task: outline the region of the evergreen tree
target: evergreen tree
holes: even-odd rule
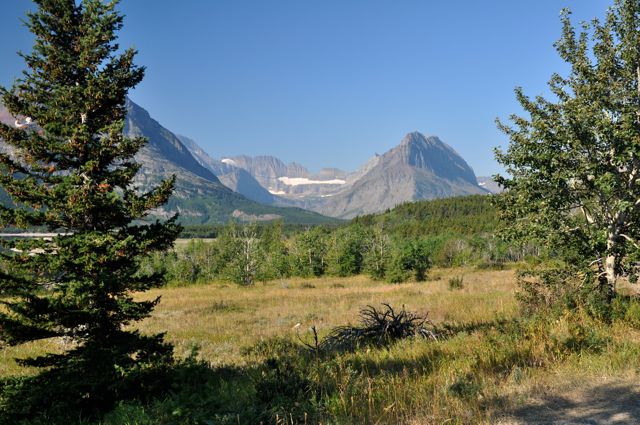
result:
[[[0,337],[2,342],[14,345],[46,338],[61,337],[73,342],[71,349],[60,354],[48,354],[24,360],[23,364],[46,368],[32,383],[40,388],[6,387],[1,403],[2,412],[18,412],[28,417],[38,409],[74,414],[71,405],[85,414],[108,408],[118,399],[150,390],[151,381],[143,379],[147,371],[170,360],[172,351],[160,335],[144,336],[126,326],[149,315],[159,299],[135,301],[132,293],[161,285],[163,273],[141,273],[138,266],[145,256],[171,247],[180,230],[175,217],[165,222],[144,222],[147,212],[167,202],[175,182],[171,179],[142,194],[131,185],[139,167],[132,158],[145,143],[145,138],[127,138],[123,136],[126,93],[143,79],[144,69],[132,63],[136,52],[130,48],[119,54],[115,34],[122,26],[123,18],[115,9],[117,1],[83,0],[36,0],[37,9],[29,14],[26,25],[36,38],[32,53],[22,55],[28,67],[11,89],[0,88],[3,103],[18,121],[15,127],[0,124],[0,136],[9,145],[11,152],[0,154],[0,184],[12,199],[13,207],[0,206],[0,228],[47,229],[60,234],[51,240],[1,240],[0,292],[5,307],[0,312]]]
[[[556,47],[561,57],[572,67],[567,78],[554,73],[549,84],[556,99],[548,100],[540,96],[532,99],[524,95],[521,89],[516,89],[517,99],[530,117],[512,116],[513,127],[499,123],[499,127],[512,139],[507,151],[497,151],[496,156],[511,177],[499,177],[498,182],[508,190],[498,199],[501,215],[508,225],[511,235],[526,240],[538,239],[556,252],[569,255],[567,263],[578,267],[596,280],[608,300],[615,296],[617,279],[622,273],[635,271],[638,263],[628,261],[638,249],[640,237],[640,4],[637,0],[616,0],[603,22],[594,20],[579,33],[572,27],[568,10],[563,13],[563,34]]]

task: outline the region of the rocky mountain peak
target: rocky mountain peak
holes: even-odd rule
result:
[[[404,145],[416,145],[428,143],[427,137],[426,137],[421,133],[417,131],[413,131],[406,134],[401,141],[399,145],[401,146]]]
[[[419,132],[411,132],[406,135],[397,147],[392,149],[383,155],[382,162],[388,167],[404,165],[421,169],[427,170],[439,177],[454,180],[462,180],[477,185],[475,174],[471,168],[455,150],[435,136],[425,136]]]

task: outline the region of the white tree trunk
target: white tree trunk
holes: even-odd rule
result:
[[[613,297],[616,291],[617,272],[616,272],[618,259],[614,251],[615,250],[618,237],[617,233],[613,231],[609,231],[607,236],[607,255],[605,258],[604,270],[606,279],[607,288],[606,288],[609,298]]]

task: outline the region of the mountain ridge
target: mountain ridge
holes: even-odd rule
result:
[[[295,163],[296,168],[292,169],[277,158],[269,156],[250,157],[245,155],[226,158],[227,165],[242,168],[272,194],[276,195],[275,202],[280,205],[294,205],[334,217],[351,218],[357,215],[380,212],[402,203],[411,201],[474,194],[486,194],[490,192],[480,186],[472,169],[454,149],[435,136],[427,136],[415,131],[404,136],[398,145],[381,155],[377,154],[368,160],[360,169],[350,173],[328,168],[314,176],[321,180],[313,180],[307,169]]]
[[[178,211],[182,224],[210,224],[223,223],[233,219],[239,220],[248,219],[254,221],[281,219],[286,222],[300,224],[333,223],[337,220],[297,208],[291,208],[262,204],[249,199],[225,186],[212,171],[201,165],[176,135],[152,118],[146,110],[128,99],[126,104],[127,112],[125,123],[125,134],[131,137],[144,136],[148,141],[134,157],[141,167],[133,182],[138,190],[145,191],[156,185],[162,180],[176,175],[176,183],[173,195],[165,205],[151,212],[151,217],[169,217]],[[7,125],[13,125],[13,119],[4,106],[0,103],[0,117]],[[0,149],[5,150],[10,146],[0,140]]]

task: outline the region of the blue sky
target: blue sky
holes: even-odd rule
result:
[[[216,158],[239,154],[272,154],[288,162],[296,160],[314,171],[326,166],[354,170],[375,153],[382,153],[396,145],[407,132],[416,130],[438,136],[456,149],[480,176],[500,171],[493,158],[492,148],[507,143],[504,135],[497,131],[493,120],[520,111],[512,89],[521,85],[529,95],[546,94],[546,83],[552,72],[567,71],[552,46],[560,34],[559,12],[564,6],[572,9],[575,22],[603,16],[613,0],[540,0],[533,2],[506,0],[325,0],[321,1],[281,0],[122,0],[119,9],[127,16],[119,41],[123,47],[133,46],[140,50],[137,63],[147,66],[146,78],[130,95],[168,129],[193,138]],[[20,20],[32,4],[27,0],[2,0],[0,19],[0,85],[10,85],[24,65],[14,52],[30,50],[31,39]]]

